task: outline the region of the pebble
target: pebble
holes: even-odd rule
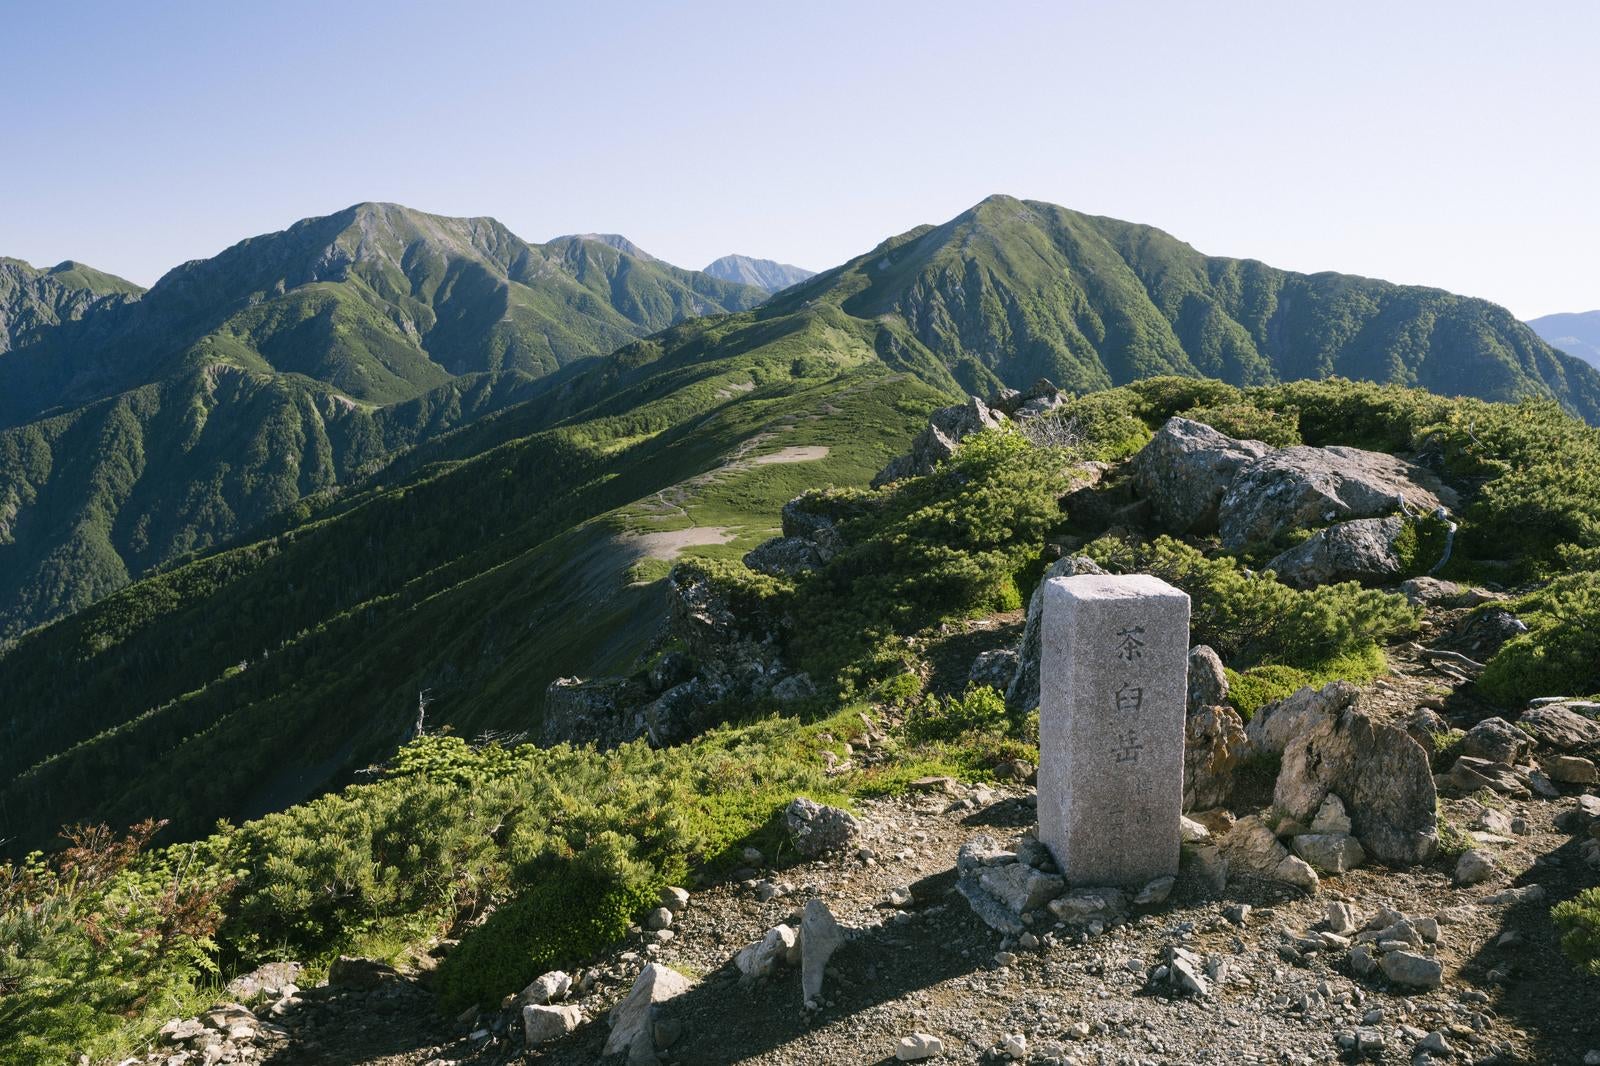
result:
[[[916,1032],[900,1039],[894,1057],[899,1061],[919,1061],[936,1057],[943,1053],[943,1043],[938,1037],[922,1032]]]

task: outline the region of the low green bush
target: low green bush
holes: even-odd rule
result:
[[[1166,536],[1140,544],[1114,537],[1101,538],[1084,548],[1088,555],[1115,572],[1151,573],[1188,592],[1191,598],[1191,631],[1195,642],[1208,644],[1237,668],[1268,663],[1318,669],[1347,655],[1365,653],[1377,642],[1415,627],[1418,614],[1397,595],[1363,588],[1352,582],[1299,591],[1281,583],[1271,574],[1249,574],[1231,557],[1208,558],[1198,549]]]
[[[1342,680],[1358,684],[1368,681],[1384,672],[1387,664],[1382,651],[1373,644],[1335,657],[1313,669],[1283,665],[1261,665],[1238,671],[1231,668],[1226,669],[1229,685],[1229,701],[1248,722],[1262,706],[1284,698],[1304,687],[1321,687],[1333,681]]]
[[[1246,402],[1237,401],[1207,406],[1195,407],[1183,412],[1183,417],[1206,424],[1217,430],[1235,438],[1259,440],[1274,447],[1287,447],[1303,443],[1299,429],[1299,410],[1291,405],[1282,410],[1264,409]]]
[[[915,707],[907,717],[905,727],[907,736],[914,741],[954,740],[970,732],[1003,729],[1008,721],[1004,696],[991,686],[973,684],[959,697],[931,697]]]
[[[1577,896],[1554,907],[1551,912],[1552,920],[1562,935],[1561,944],[1565,953],[1580,969],[1593,976],[1600,977],[1600,887],[1592,887],[1581,892]]]
[[[1479,681],[1479,689],[1491,699],[1512,706],[1536,697],[1552,695],[1581,695],[1600,692],[1600,572],[1582,571],[1560,577],[1510,604],[1512,611],[1529,629],[1509,641],[1490,659]]]

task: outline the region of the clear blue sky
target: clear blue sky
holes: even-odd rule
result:
[[[148,284],[173,264],[362,200],[389,200],[441,214],[492,214],[528,240],[587,230],[620,231],[654,254],[693,268],[732,250],[822,269],[916,224],[949,218],[994,191],[1158,225],[1206,252],[1253,257],[1292,269],[1349,271],[1490,297],[1523,315],[1600,307],[1600,79],[1595,69],[1600,3],[1000,3],[944,2],[564,4],[447,2],[82,3],[0,0],[0,252],[44,265],[72,257]]]

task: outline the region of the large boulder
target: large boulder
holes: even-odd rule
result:
[[[1331,793],[1340,797],[1352,823],[1352,832],[1371,856],[1391,865],[1414,865],[1432,858],[1438,848],[1437,794],[1427,754],[1403,729],[1376,721],[1351,706],[1334,718],[1324,718],[1286,744],[1274,791],[1273,808],[1284,816],[1305,824],[1315,817]]]
[[[1305,541],[1273,558],[1266,566],[1285,584],[1304,589],[1320,585],[1353,580],[1368,583],[1391,581],[1403,573],[1405,566],[1396,545],[1409,524],[1404,516],[1394,515],[1389,517],[1359,519],[1338,523],[1315,533]]]
[[[1243,721],[1234,709],[1225,705],[1212,705],[1191,711],[1185,719],[1183,810],[1206,809],[1223,805],[1230,796],[1234,781],[1234,773],[1248,752],[1249,746]]]
[[[1141,496],[1149,501],[1154,520],[1172,533],[1209,530],[1217,526],[1219,504],[1237,472],[1247,463],[1271,453],[1271,447],[1259,441],[1234,439],[1204,424],[1176,416],[1168,421],[1133,459],[1134,484]]]
[[[1086,556],[1069,556],[1055,561],[1047,569],[1031,595],[1023,637],[1018,652],[1018,663],[1015,675],[1006,691],[1006,706],[1014,713],[1026,713],[1038,706],[1040,686],[1039,670],[1042,651],[1042,615],[1045,583],[1054,578],[1088,574],[1103,575],[1106,571]]]
[[[1225,547],[1234,551],[1256,543],[1266,543],[1289,530],[1317,527],[1342,520],[1385,516],[1399,509],[1401,500],[1414,511],[1432,512],[1456,507],[1457,495],[1426,470],[1389,454],[1339,446],[1322,448],[1299,446],[1273,451],[1242,466],[1233,477],[1219,505],[1221,539]]]
[[[1346,681],[1334,681],[1320,688],[1304,687],[1285,698],[1262,706],[1249,722],[1246,731],[1251,748],[1255,751],[1271,754],[1281,754],[1291,740],[1306,733],[1319,724],[1333,719],[1355,704],[1359,696],[1359,689]]]
[[[822,564],[830,561],[844,544],[832,516],[818,512],[812,505],[813,496],[803,495],[790,500],[781,510],[782,534],[784,538],[803,540],[811,545]]]
[[[997,427],[1007,421],[1005,414],[990,408],[982,399],[971,395],[966,402],[936,410],[930,416],[929,423],[913,441],[910,453],[892,460],[873,480],[872,485],[876,488],[905,478],[930,474],[942,462],[953,456],[961,440],[970,435]]]

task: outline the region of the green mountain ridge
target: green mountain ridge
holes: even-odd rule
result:
[[[1436,381],[1456,360],[1462,374],[1437,390],[1510,398],[1532,396],[1592,409],[1600,376],[1549,348],[1499,307],[1439,292],[1335,275],[1297,275],[1247,261],[1206,258],[1160,231],[997,196],[948,223],[909,231],[750,310],[685,319],[596,359],[574,359],[553,373],[470,374],[398,405],[370,409],[343,396],[291,403],[302,419],[244,444],[276,477],[251,481],[217,465],[188,515],[215,516],[241,485],[257,490],[250,514],[207,529],[214,549],[122,588],[62,620],[22,636],[0,658],[0,689],[10,695],[0,729],[0,822],[35,843],[66,821],[170,816],[176,834],[201,833],[216,817],[243,817],[309,797],[390,753],[414,721],[419,692],[429,693],[429,728],[538,735],[546,687],[557,677],[629,670],[648,652],[667,611],[663,579],[670,557],[736,558],[775,532],[782,503],[809,487],[862,485],[924,425],[927,412],[963,393],[1050,377],[1080,391],[1166,372],[1249,383],[1339,373],[1393,382]],[[647,266],[574,238],[572,278],[640,276]],[[241,368],[210,372],[215,396],[242,395],[311,378]],[[135,412],[118,410],[82,427],[51,455],[79,456]],[[244,408],[214,406],[205,422],[254,426],[276,424]],[[192,414],[198,382],[156,408]],[[488,226],[460,236],[507,247]],[[167,438],[193,455],[187,428]]]
[[[34,342],[54,327],[102,310],[136,300],[145,291],[132,282],[70,260],[42,271],[19,259],[0,257],[0,356]]]
[[[656,262],[639,261],[604,244],[573,237],[531,246],[491,219],[450,219],[383,204],[364,204],[260,237],[169,272],[140,300],[69,322],[0,360],[0,410],[19,423],[0,430],[0,639],[85,606],[147,570],[235,537],[308,494],[329,490],[380,466],[404,447],[530,394],[534,380],[687,317],[754,306],[765,294]]]

